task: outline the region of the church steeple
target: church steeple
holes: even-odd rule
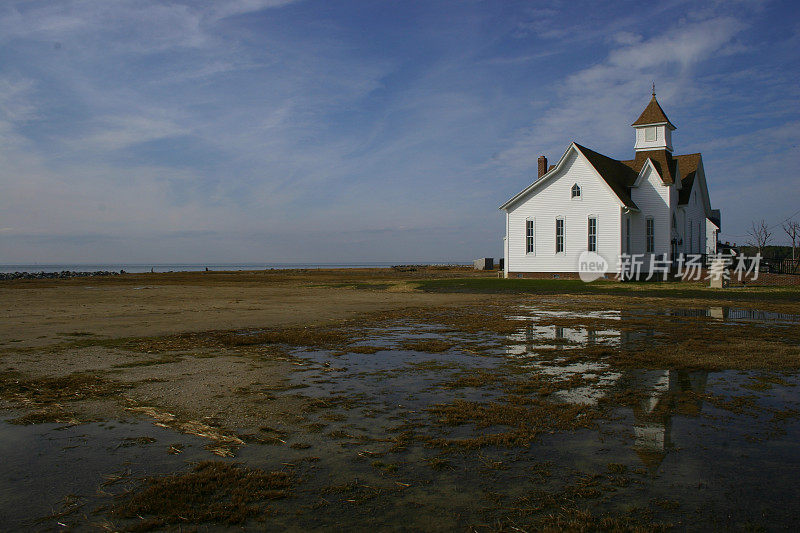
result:
[[[635,151],[656,150],[667,150],[672,153],[671,132],[677,128],[670,121],[656,99],[655,84],[653,84],[652,92],[652,96],[649,103],[639,117],[632,125],[635,129]]]

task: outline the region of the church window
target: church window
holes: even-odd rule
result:
[[[651,216],[646,219],[646,253],[654,253],[654,220]]]
[[[656,139],[656,128],[654,127],[649,127],[645,128],[645,140],[648,141],[655,141]]]
[[[597,251],[597,217],[588,217],[588,251],[595,252]]]
[[[535,249],[534,237],[535,233],[535,225],[533,219],[527,219],[526,222],[526,253],[530,254],[534,253]]]
[[[562,218],[557,218],[556,221],[556,253],[563,253],[564,251],[565,223],[565,220]]]
[[[574,198],[580,198],[581,196],[581,189],[579,185],[578,184],[574,184],[571,189],[571,197]]]
[[[630,254],[631,248],[631,230],[630,217],[626,217],[626,229],[625,233],[626,237],[626,252]]]
[[[699,253],[703,253],[702,243],[702,239],[701,224],[699,221],[697,225],[698,226],[697,237],[697,249]]]

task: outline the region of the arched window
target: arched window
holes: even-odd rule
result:
[[[571,189],[571,197],[574,198],[580,198],[581,196],[581,189],[579,185],[578,184],[574,184]]]

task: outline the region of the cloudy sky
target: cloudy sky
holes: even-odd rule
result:
[[[572,140],[617,158],[633,157],[633,122],[649,100],[651,82],[655,79],[659,100],[677,129],[674,136],[676,153],[703,152],[713,206],[723,210],[723,239],[742,242],[753,218],[776,224],[800,209],[800,11],[795,2],[723,1],[602,2],[241,0],[227,2],[70,0],[49,2],[25,1],[0,3],[0,263],[57,262],[127,262],[452,261],[500,255],[504,221],[497,206],[531,182],[540,153],[555,161]]]

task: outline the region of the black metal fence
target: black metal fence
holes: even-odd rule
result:
[[[789,274],[800,275],[800,260],[792,260],[791,258],[779,259],[769,259],[765,258],[761,260],[760,271],[779,274]]]
[[[791,258],[777,259],[766,258],[762,257],[759,261],[757,267],[759,272],[764,273],[789,274],[800,275],[800,258],[793,260]],[[677,269],[681,266],[685,268],[689,266],[690,260],[693,266],[698,264],[707,269],[710,268],[713,261],[717,256],[716,254],[688,254],[683,257],[683,264],[681,265],[678,257],[673,257],[672,261],[673,265],[673,269]],[[744,271],[753,271],[755,267],[756,258],[752,256],[733,255],[729,254],[727,256],[723,253],[723,257],[727,257],[729,270],[738,268]]]

